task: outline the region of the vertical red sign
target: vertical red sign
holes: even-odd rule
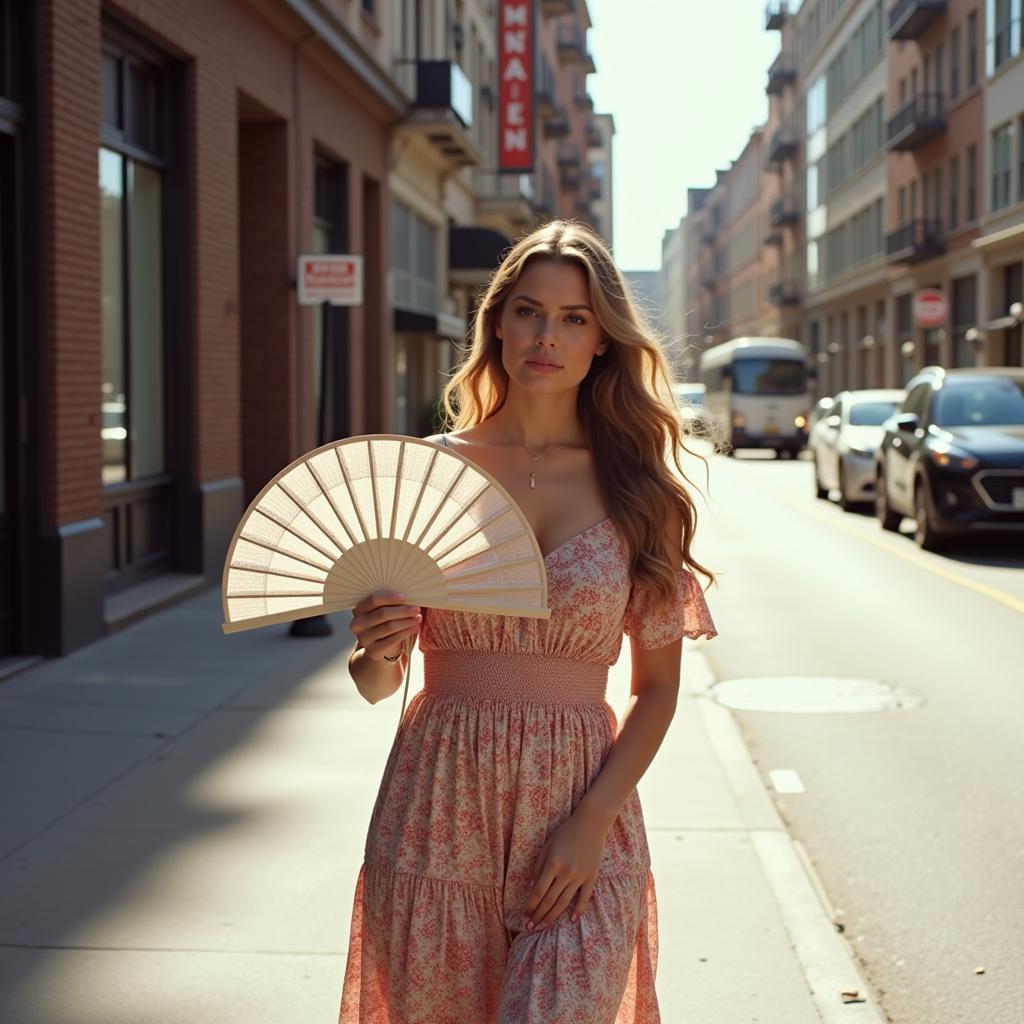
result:
[[[499,142],[498,169],[503,171],[530,172],[534,167],[534,116],[533,112],[534,78],[534,0],[498,0]]]

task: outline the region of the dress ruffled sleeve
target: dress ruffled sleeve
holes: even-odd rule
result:
[[[663,610],[654,613],[650,610],[654,605],[653,597],[646,588],[632,587],[626,608],[623,626],[625,634],[635,639],[640,649],[651,649],[664,646],[683,636],[693,639],[704,636],[710,639],[718,635],[698,580],[692,570],[681,568],[676,570],[676,585],[674,597]]]

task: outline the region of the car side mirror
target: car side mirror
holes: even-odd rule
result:
[[[919,422],[917,414],[913,413],[900,413],[893,420],[893,425],[898,432],[914,432],[918,427]]]
[[[824,422],[827,427],[838,429],[841,424],[841,416],[837,414],[834,414],[827,417]]]

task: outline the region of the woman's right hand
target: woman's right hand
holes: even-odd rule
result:
[[[402,650],[407,639],[418,634],[422,621],[422,615],[419,607],[402,603],[402,596],[393,592],[381,591],[369,595],[354,606],[349,627],[357,639],[357,646],[365,650],[365,657],[382,662],[386,656],[393,658]]]

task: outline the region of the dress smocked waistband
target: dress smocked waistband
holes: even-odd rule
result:
[[[423,651],[424,693],[440,696],[454,696],[473,699],[503,699],[564,704],[599,704],[604,701],[609,668],[605,665],[534,654],[476,651]]]

